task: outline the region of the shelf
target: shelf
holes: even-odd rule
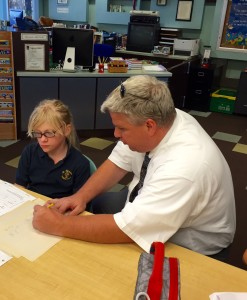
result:
[[[0,123],[0,140],[9,139],[16,139],[16,128],[15,123]]]
[[[13,59],[12,34],[12,32],[4,31],[0,31],[0,139],[17,139],[16,126],[16,119],[15,96],[14,68]]]

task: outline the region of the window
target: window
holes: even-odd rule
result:
[[[32,18],[33,16],[33,0],[8,0],[8,13],[10,9],[20,9],[24,11],[24,15]]]

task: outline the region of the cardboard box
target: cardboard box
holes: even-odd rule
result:
[[[128,70],[128,64],[123,60],[124,61],[120,60],[113,60],[108,63],[108,72],[113,73],[126,73]]]
[[[210,106],[210,111],[226,113],[227,114],[232,114],[234,111],[236,96],[237,92],[236,90],[224,89],[220,89],[212,93],[211,97]]]

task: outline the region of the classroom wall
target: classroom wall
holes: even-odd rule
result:
[[[239,79],[242,70],[247,67],[247,59],[247,55],[245,55],[246,58],[240,58],[236,55],[227,55],[220,56],[214,45],[216,42],[215,40],[218,33],[217,27],[218,25],[217,19],[219,19],[221,8],[222,10],[223,0],[219,1],[216,1],[216,3],[208,3],[206,2],[204,10],[201,29],[183,29],[183,37],[188,38],[200,38],[201,45],[200,48],[200,53],[203,54],[205,47],[210,46],[212,50],[212,57],[223,59],[225,59],[227,65],[225,75],[226,78]],[[88,16],[88,23],[94,26],[98,26],[100,30],[104,30],[110,32],[117,32],[123,34],[127,33],[127,25],[97,24],[95,18],[95,0],[88,0],[89,5]],[[56,1],[54,0],[33,0],[37,3],[36,7],[38,7],[40,15],[49,16],[49,1]],[[1,0],[0,5],[0,19],[4,19],[3,16],[6,16],[6,1]],[[79,22],[70,22],[62,21],[70,26]]]

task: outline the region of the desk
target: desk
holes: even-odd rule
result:
[[[0,269],[0,280],[1,284],[0,299],[21,300],[62,300],[83,300],[126,300],[133,299],[134,292],[137,275],[137,266],[139,257],[142,250],[134,244],[117,244],[111,245],[90,243],[68,239],[63,239],[57,244],[34,262],[31,262],[23,258],[14,258],[5,264]],[[237,268],[201,255],[173,244],[167,243],[166,250],[166,256],[173,256],[178,257],[180,261],[181,277],[181,300],[192,300],[197,299],[204,300],[208,300],[211,293],[219,291],[224,291],[247,292],[247,272]]]

